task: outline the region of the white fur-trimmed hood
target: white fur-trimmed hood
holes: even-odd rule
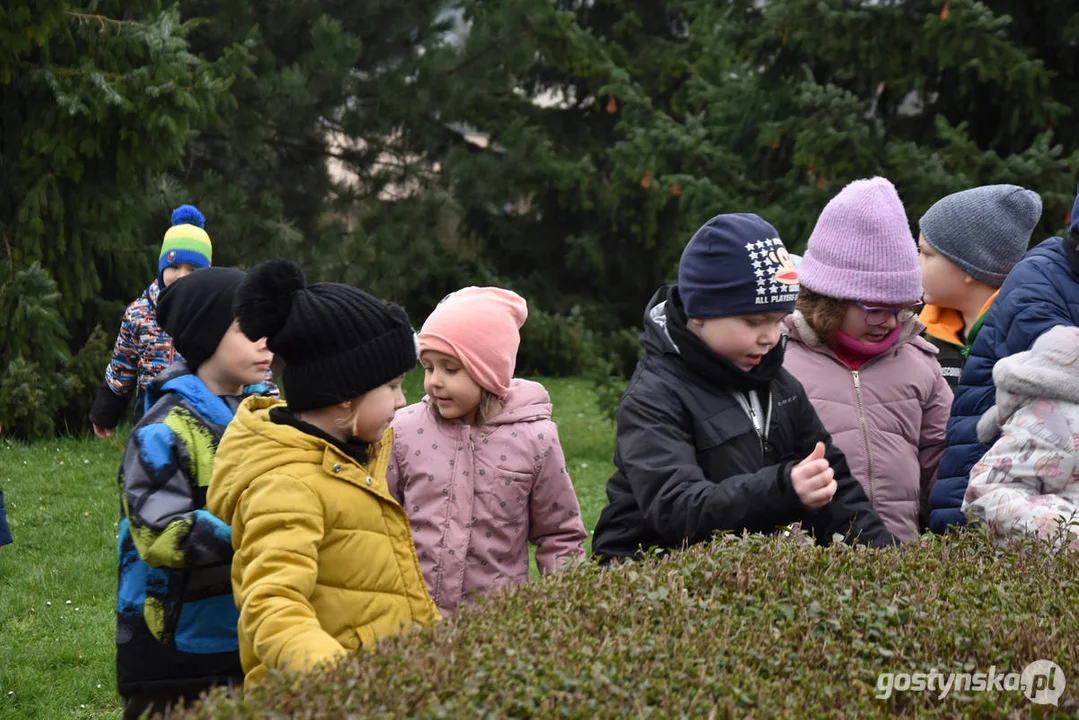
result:
[[[1031,349],[999,360],[992,371],[996,392],[996,405],[984,414],[977,424],[978,437],[981,442],[990,442],[999,435],[1000,428],[1016,410],[1034,399],[1062,400],[1079,404],[1079,327],[1055,326],[1037,339]]]

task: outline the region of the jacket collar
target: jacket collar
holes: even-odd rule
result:
[[[964,321],[961,313],[953,309],[927,303],[918,319],[925,327],[926,333],[930,336],[963,349],[969,347],[973,342],[978,324],[970,328],[965,328]],[[999,289],[986,300],[979,312],[979,320],[983,318],[999,295]]]
[[[149,383],[147,394],[147,408],[151,407],[167,394],[174,393],[181,397],[188,405],[207,421],[220,426],[227,426],[232,419],[241,398],[223,398],[214,394],[197,375],[190,370],[185,361],[180,360],[171,364]]]
[[[155,279],[156,280],[152,283],[144,290],[143,295],[152,307],[156,309],[156,304],[162,289],[160,281]]]
[[[291,426],[307,434],[324,441],[337,449],[361,465],[366,465],[368,458],[369,445],[361,441],[352,443],[339,440],[311,424],[298,419],[287,406],[275,406],[269,410],[269,419],[276,424]]]

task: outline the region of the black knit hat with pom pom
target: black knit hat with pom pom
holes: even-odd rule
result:
[[[346,284],[322,282],[308,285],[301,268],[290,260],[272,260],[260,264],[251,270],[237,292],[234,309],[241,328],[250,339],[266,337],[268,348],[284,361],[283,384],[288,407],[295,412],[314,410],[353,399],[411,370],[418,363],[414,335],[405,312],[398,306],[386,303],[361,290]]]

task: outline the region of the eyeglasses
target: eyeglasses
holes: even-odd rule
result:
[[[866,306],[860,303],[854,303],[864,311],[865,315],[865,324],[872,326],[880,326],[887,322],[889,317],[895,317],[899,323],[904,323],[919,315],[925,304],[920,302],[912,305],[900,308]]]

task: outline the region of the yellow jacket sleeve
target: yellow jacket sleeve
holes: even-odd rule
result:
[[[245,567],[237,589],[240,611],[239,629],[241,636],[249,637],[256,656],[266,667],[294,671],[303,671],[344,654],[345,648],[322,629],[310,600],[318,575],[318,557],[324,534],[323,506],[315,491],[299,479],[271,474],[255,480],[244,493],[238,509],[244,529],[240,546],[236,550]]]

